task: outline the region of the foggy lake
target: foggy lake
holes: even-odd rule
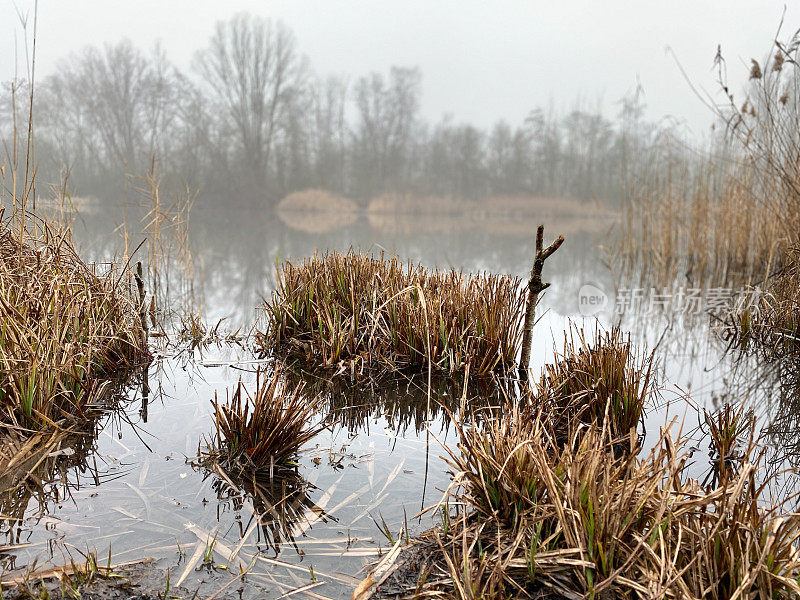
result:
[[[96,596],[159,598],[396,598],[401,597],[674,598],[795,597],[800,593],[800,517],[797,506],[800,412],[796,368],[800,347],[800,128],[800,33],[796,8],[769,5],[744,32],[745,0],[721,15],[679,4],[656,15],[615,2],[601,10],[587,2],[580,14],[510,3],[490,10],[479,4],[345,6],[237,3],[130,7],[70,10],[33,1],[0,9],[0,252],[0,589],[21,598]],[[71,36],[56,36],[56,21],[72,28]]]

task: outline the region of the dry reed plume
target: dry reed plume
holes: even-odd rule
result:
[[[351,251],[346,254],[333,252],[307,259],[300,264],[284,263],[279,273],[277,289],[267,307],[270,328],[260,336],[262,351],[275,350],[304,359],[314,366],[336,367],[349,373],[378,372],[405,369],[420,371],[430,366],[433,370],[454,373],[468,366],[471,374],[480,375],[510,370],[519,351],[525,300],[518,278],[488,274],[471,275],[452,270],[445,272],[427,270],[419,265],[403,264],[398,257],[373,257]]]

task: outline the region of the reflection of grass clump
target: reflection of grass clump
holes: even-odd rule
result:
[[[270,477],[268,473],[241,469],[225,470],[221,465],[216,465],[210,470],[218,475],[211,484],[221,502],[230,502],[234,511],[242,511],[246,500],[250,500],[255,510],[254,518],[259,518],[259,542],[263,541],[278,556],[284,544],[290,544],[299,552],[295,539],[303,530],[303,524],[307,521],[309,514],[313,514],[324,520],[328,520],[324,510],[313,502],[309,494],[316,488],[302,477],[295,469],[284,469]]]
[[[0,420],[30,428],[39,428],[82,415],[90,403],[96,403],[108,388],[108,377],[117,376],[147,359],[137,307],[120,274],[99,276],[79,258],[65,235],[58,235],[45,227],[38,238],[13,230],[5,223],[0,226],[0,305],[3,315],[0,331]]]
[[[399,369],[423,370],[430,364],[433,369],[452,373],[469,366],[470,373],[480,375],[510,369],[519,351],[525,297],[518,278],[486,274],[468,275],[455,271],[429,271],[418,265],[404,265],[396,256],[375,258],[352,251],[346,254],[331,253],[306,260],[300,264],[285,263],[280,270],[277,290],[268,306],[269,329],[262,337],[263,350],[276,349],[299,356],[316,365],[347,367],[347,372],[384,371]]]
[[[38,507],[38,515],[44,515],[50,502],[62,501],[82,484],[81,475],[99,484],[100,475],[90,458],[95,448],[97,425],[93,420],[94,435],[81,434],[71,435],[62,431],[30,434],[23,439],[17,432],[9,432],[0,437],[0,535],[8,534],[11,540],[22,534],[25,526],[25,518],[31,516],[28,511],[34,508],[33,500]]]
[[[256,375],[255,393],[251,395],[240,380],[235,387],[232,396],[224,403],[220,403],[215,396],[213,401],[216,432],[205,451],[201,453],[202,462],[212,463],[218,461],[229,464],[239,463],[245,467],[266,468],[283,464],[295,457],[302,445],[314,437],[324,428],[324,424],[309,425],[312,417],[322,407],[322,401],[318,398],[310,400],[304,395],[302,385],[289,389],[282,383],[278,371],[268,378],[260,370]]]

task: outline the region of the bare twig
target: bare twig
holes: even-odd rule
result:
[[[528,381],[532,342],[532,332],[535,320],[535,310],[540,293],[549,287],[550,283],[542,283],[542,271],[545,260],[555,252],[564,242],[564,238],[561,234],[546,250],[543,246],[544,224],[538,225],[536,240],[536,252],[530,278],[528,284],[528,296],[525,316],[521,358],[519,368],[520,376],[524,381]]]

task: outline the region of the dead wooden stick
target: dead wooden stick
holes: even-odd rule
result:
[[[146,316],[146,306],[145,302],[146,296],[144,285],[143,276],[142,264],[139,260],[134,277],[137,285],[139,296],[139,314],[141,325],[144,348],[147,348],[148,338],[148,329],[149,329]]]
[[[520,378],[527,382],[529,378],[529,368],[532,344],[532,333],[535,320],[535,311],[540,293],[551,284],[542,282],[542,271],[545,260],[559,248],[565,240],[562,234],[550,245],[545,250],[543,246],[544,224],[538,226],[536,240],[536,252],[530,278],[528,284],[528,294],[523,333],[522,354],[519,368]]]

